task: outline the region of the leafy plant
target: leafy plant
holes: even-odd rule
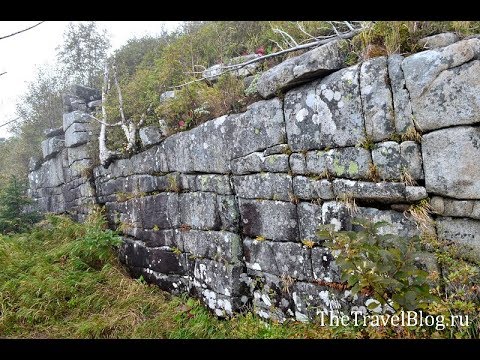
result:
[[[372,223],[361,219],[357,219],[353,222],[362,228],[358,231],[346,231],[334,232],[328,228],[320,231],[319,235],[327,239],[326,246],[331,249],[342,272],[341,280],[346,282],[354,294],[362,292],[372,297],[382,304],[394,310],[404,309],[409,310],[425,309],[432,302],[438,298],[429,293],[430,287],[427,279],[428,273],[416,266],[417,255],[421,248],[419,238],[407,238],[386,234],[381,235],[379,229],[387,225],[387,222]],[[379,305],[372,303],[374,307]]]
[[[32,204],[32,202],[26,195],[26,184],[14,176],[12,176],[5,187],[0,190],[0,232],[4,234],[9,233],[20,232],[28,230],[40,217],[38,213],[28,210],[27,206]]]

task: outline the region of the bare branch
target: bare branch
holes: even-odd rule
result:
[[[298,21],[296,22],[297,26],[301,32],[310,37],[308,38],[310,39],[316,39],[316,37],[307,32],[304,28],[301,22]]]
[[[335,26],[332,21],[327,22],[330,24],[333,30],[337,36],[341,36],[340,32],[339,32]]]
[[[143,125],[146,119],[147,114],[151,112],[153,104],[152,102],[147,109],[141,116],[139,123],[138,122],[138,127],[144,126]]]
[[[45,22],[46,21],[42,21],[32,26],[16,32],[5,36],[0,37],[0,40],[8,38],[24,32],[34,28]]]
[[[7,73],[8,72],[2,72],[4,73],[0,73],[0,77],[1,76]]]
[[[349,29],[350,30],[354,30],[354,28],[348,21],[344,21],[344,23]]]
[[[268,40],[276,44],[277,47],[283,51],[284,49],[278,42],[272,39],[270,39]]]
[[[289,53],[295,51],[307,49],[315,47],[326,44],[338,38],[342,39],[346,39],[350,38],[354,36],[366,28],[362,27],[349,32],[343,33],[338,33],[338,35],[334,35],[324,39],[318,40],[308,43],[285,49],[280,51],[255,58],[242,63],[225,66],[225,70],[218,75],[220,76],[231,71],[237,70],[251,64],[284,54]],[[169,87],[169,89],[174,89],[183,87],[190,84],[206,80],[206,76],[198,79],[192,80],[182,84],[174,86]]]
[[[102,124],[108,127],[113,127],[120,126],[121,124],[121,122],[113,123],[114,124],[107,123],[90,114],[87,114],[87,115],[101,124]]]
[[[123,124],[127,124],[128,123],[125,117],[124,111],[123,108],[123,99],[120,87],[118,82],[116,69],[116,65],[114,63],[113,66],[113,72],[114,82],[117,89],[118,96],[119,102],[119,109],[121,117],[122,122]]]
[[[278,33],[285,39],[289,38],[288,39],[292,42],[290,43],[294,45],[292,45],[287,41],[287,43],[291,46],[298,46],[298,44],[291,35],[284,31],[280,29],[276,28],[277,29],[273,29],[273,32]]]

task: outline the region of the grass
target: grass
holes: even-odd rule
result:
[[[295,322],[285,325],[264,322],[252,313],[238,315],[228,320],[217,319],[197,299],[173,296],[142,280],[130,278],[116,258],[112,245],[118,242],[118,237],[111,230],[105,230],[103,221],[91,219],[86,225],[75,223],[63,216],[51,216],[28,233],[0,237],[0,338],[323,338],[332,336],[331,330]]]
[[[200,301],[186,296],[173,296],[146,282],[142,279],[132,279],[117,260],[114,249],[119,243],[120,239],[115,232],[106,229],[104,217],[98,210],[85,224],[78,224],[63,216],[50,216],[28,233],[0,237],[0,338],[261,338],[402,338],[449,337],[449,333],[433,333],[424,329],[401,327],[322,326],[314,322],[309,324],[288,320],[282,324],[272,321],[265,321],[251,312],[238,314],[229,319],[220,319],[210,313]],[[294,280],[285,273],[282,277],[282,288],[289,293]]]

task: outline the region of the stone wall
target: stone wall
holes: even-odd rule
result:
[[[140,276],[173,293],[189,293],[202,299],[217,315],[224,316],[251,306],[262,317],[282,320],[289,317],[307,321],[323,310],[349,309],[353,306],[363,310],[368,300],[327,285],[339,281],[339,271],[330,252],[315,234],[319,224],[333,224],[336,230],[355,230],[351,217],[363,217],[373,221],[386,220],[392,224],[384,231],[405,236],[420,234],[418,226],[405,211],[409,205],[428,198],[435,211],[438,237],[470,245],[480,251],[480,39],[473,38],[405,57],[398,55],[379,57],[348,67],[345,63],[344,42],[333,42],[280,64],[262,74],[258,81],[258,91],[266,99],[250,105],[246,112],[213,119],[193,129],[170,136],[129,158],[115,161],[107,168],[95,167],[92,174],[85,173],[91,163],[86,150],[89,133],[88,101],[98,99],[87,91],[87,100],[80,90],[68,100],[62,129],[52,132],[42,145],[44,161],[33,165],[30,175],[31,193],[42,210],[58,213],[69,212],[81,220],[88,211],[88,206],[95,203],[105,205],[111,227],[120,227],[125,237],[119,256],[134,276]],[[354,199],[358,207],[354,216],[345,199]],[[314,242],[313,248],[305,245],[307,239]],[[273,97],[283,91],[284,97]]]

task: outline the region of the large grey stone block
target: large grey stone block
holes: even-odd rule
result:
[[[239,205],[242,222],[243,235],[253,237],[262,237],[273,240],[282,241],[298,241],[298,233],[296,209],[295,205],[289,202],[265,200],[251,200],[239,199]]]
[[[43,157],[46,159],[56,155],[57,154],[65,147],[65,143],[64,139],[57,137],[52,137],[54,138],[49,138],[43,141],[42,141],[41,145]]]
[[[437,233],[439,238],[441,239],[453,241],[470,248],[480,257],[480,221],[476,220],[456,218],[440,217],[437,220]]]
[[[362,99],[362,103],[365,117],[365,130],[367,135],[376,142],[386,140],[396,131],[395,127],[392,94],[389,85],[389,80],[387,66],[387,57],[376,57],[362,63],[360,74],[360,90]]]
[[[410,128],[414,128],[412,109],[412,107],[408,91],[405,84],[405,79],[401,65],[404,59],[404,57],[398,54],[393,54],[388,57],[388,73],[390,80],[392,94],[394,114],[394,119],[396,132],[400,134],[405,133]]]
[[[479,122],[478,114],[480,110],[480,61],[476,60],[480,53],[480,39],[472,38],[472,39],[460,41],[443,48],[430,50],[418,53],[408,57],[403,61],[402,66],[405,75],[406,85],[409,91],[416,123],[423,132],[453,125],[471,124]]]
[[[478,160],[480,157],[480,128],[476,127],[466,127],[462,126],[452,128],[444,129],[432,132],[423,136],[422,151],[425,176],[425,186],[428,192],[449,197],[461,199],[480,199],[480,163]]]
[[[337,147],[354,146],[364,141],[364,124],[363,113],[360,96],[359,77],[359,64],[339,71],[328,76],[323,79],[292,90],[286,94],[284,102],[286,129],[288,137],[288,142],[293,151],[320,149],[328,147]]]
[[[248,269],[265,272],[279,276],[289,276],[295,279],[303,280],[312,278],[310,256],[310,251],[306,247],[299,243],[285,242],[284,243],[267,241],[260,241],[249,239],[243,241],[245,262]]]
[[[291,176],[287,174],[275,173],[262,173],[260,174],[246,175],[234,177],[234,181],[236,193],[240,198],[255,199],[253,198],[261,199],[265,199],[289,201],[293,193]]]
[[[309,51],[296,57],[289,59],[274,67],[264,72],[258,80],[257,87],[259,94],[265,98],[270,97],[278,92],[292,87],[313,78],[325,75],[333,71],[344,67],[348,46],[345,40],[333,41]]]

